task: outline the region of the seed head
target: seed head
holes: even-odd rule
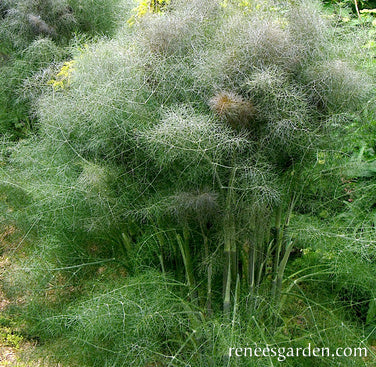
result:
[[[252,121],[255,115],[255,109],[252,103],[243,99],[242,97],[232,92],[221,91],[209,100],[209,106],[213,112],[225,121],[229,123],[232,128],[237,129],[242,129],[250,127]]]

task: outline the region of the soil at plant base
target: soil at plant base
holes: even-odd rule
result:
[[[0,326],[0,366],[29,367],[47,366],[45,362],[33,361],[29,360],[26,356],[31,355],[36,346],[28,340],[21,340],[18,347],[10,346],[6,336],[13,333],[17,335],[17,331],[12,329],[11,327],[6,327]],[[8,299],[7,299],[1,287],[3,278],[4,271],[10,264],[9,258],[4,255],[0,257],[0,317],[6,319],[5,312],[7,308],[12,302]],[[54,367],[57,367],[56,363]]]
[[[11,366],[15,364],[17,360],[16,349],[8,346],[4,345],[4,342],[0,338],[0,366]],[[0,316],[2,316],[10,302],[5,296],[0,286]],[[4,257],[1,257],[0,262],[0,280],[1,282],[4,269],[7,263],[7,259],[4,259]]]

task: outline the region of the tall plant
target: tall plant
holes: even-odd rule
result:
[[[340,58],[342,51],[333,46],[336,41],[334,29],[321,16],[317,2],[300,1],[293,5],[270,4],[266,6],[250,5],[246,9],[232,3],[179,0],[165,6],[165,12],[147,14],[132,26],[122,29],[115,38],[89,46],[74,62],[65,89],[50,88],[38,102],[39,129],[38,148],[21,141],[10,158],[13,173],[5,179],[26,192],[32,202],[24,211],[39,216],[33,225],[46,238],[52,236],[63,250],[65,263],[76,263],[92,254],[93,242],[104,249],[101,254],[119,260],[130,274],[146,263],[185,278],[189,286],[189,296],[198,307],[206,307],[208,315],[220,304],[225,314],[235,309],[241,296],[249,295],[251,309],[257,306],[257,297],[265,293],[278,309],[285,268],[294,245],[289,227],[297,200],[303,196],[300,172],[316,162],[318,150],[338,126],[335,122],[339,115],[356,114],[362,103],[368,99],[370,88],[366,77]],[[142,231],[151,234],[152,241],[141,236]],[[136,223],[141,230],[133,232],[131,223]],[[148,258],[156,254],[156,264]],[[145,253],[145,243],[152,244]],[[205,281],[198,281],[203,273]],[[42,169],[34,170],[37,163]]]

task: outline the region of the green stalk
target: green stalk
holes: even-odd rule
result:
[[[233,345],[234,341],[234,335],[236,319],[239,305],[240,291],[240,279],[239,272],[237,275],[235,288],[234,303],[232,320],[231,333],[231,345]],[[229,366],[230,360],[229,358],[227,366]]]
[[[205,233],[204,227],[203,226],[201,222],[200,224],[201,234],[202,234],[204,242],[204,253],[205,259],[203,260],[208,262],[207,277],[207,289],[206,306],[207,314],[209,317],[212,313],[212,262],[209,255],[209,251],[208,238]]]
[[[259,212],[256,218],[256,224],[255,228],[256,238],[256,242],[254,250],[253,259],[254,262],[253,287],[255,289],[259,286],[261,279],[259,275],[260,271],[262,271],[264,256],[265,258],[265,245],[267,236],[266,237],[265,230],[266,230],[263,217],[264,217],[263,212]]]
[[[232,328],[232,332],[233,334],[236,318],[237,312],[239,304],[240,290],[240,277],[238,273],[237,275],[235,288],[234,305],[233,309]]]
[[[208,265],[208,276],[207,283],[208,281],[207,288],[207,305],[206,303],[207,315],[210,317],[212,314],[212,264],[211,259]]]
[[[254,295],[255,283],[255,267],[256,247],[254,244],[250,252],[249,265],[249,281],[250,293],[252,297]]]
[[[233,168],[231,174],[229,182],[229,189],[226,200],[226,212],[224,226],[224,254],[225,258],[224,275],[224,313],[228,315],[230,308],[231,282],[232,278],[236,277],[237,271],[236,247],[235,236],[235,225],[233,216],[232,212],[233,192],[233,185],[235,177],[236,170],[237,169]]]
[[[263,278],[263,274],[264,268],[268,262],[271,257],[271,254],[273,246],[273,240],[271,240],[268,245],[266,253],[263,261],[261,262],[258,275],[257,284],[258,285],[260,285]]]
[[[232,247],[230,255],[231,255],[230,260],[231,258],[231,275],[232,281],[236,281],[236,278],[238,270],[238,258],[236,248],[236,243],[234,238],[232,242]],[[233,233],[235,232],[234,230]]]
[[[162,254],[161,252],[158,256],[160,262],[162,274],[164,281],[165,279],[165,285],[164,283],[166,291],[167,291],[168,287],[167,289],[166,278],[167,280],[166,273]]]
[[[296,196],[293,192],[289,205],[284,225],[281,228],[282,214],[282,207],[280,206],[277,211],[276,218],[276,239],[277,243],[276,248],[276,256],[274,264],[274,277],[272,287],[272,299],[278,300],[279,296],[277,293],[280,293],[280,290],[282,279],[280,279],[282,268],[282,278],[283,276],[285,267],[287,263],[288,258],[292,249],[292,245],[291,243],[287,245],[285,250],[285,254],[283,258],[280,263],[280,258],[282,249],[283,239],[283,234],[286,229],[289,225],[292,213],[295,204]]]
[[[293,194],[290,201],[286,218],[284,226],[284,228],[287,228],[289,225],[292,213],[293,210],[295,205],[296,199],[296,195],[294,192]]]
[[[132,243],[132,242],[129,236],[130,235],[124,234],[126,233],[121,233],[121,242],[120,240],[122,250],[124,255],[124,264],[127,269],[127,270],[132,271],[130,262],[129,261],[130,257],[131,259]]]
[[[124,253],[129,256],[132,250],[132,243],[130,238],[127,234],[123,233],[121,234],[122,238],[122,245]]]
[[[165,270],[164,262],[162,254],[159,254],[158,257],[160,262],[161,268],[162,273],[165,278],[166,273]]]
[[[183,241],[180,235],[178,233],[176,236],[182,256],[184,265],[185,268],[187,281],[191,299],[194,301],[197,301],[197,293],[195,287],[195,281],[193,271],[192,261],[190,253],[189,246],[187,245],[187,241]]]
[[[246,240],[243,245],[243,248],[241,253],[242,269],[242,277],[245,282],[246,285],[249,286],[249,281],[250,277],[249,272],[249,266],[250,248],[250,244],[248,240]]]
[[[274,300],[276,305],[278,305],[282,288],[282,282],[286,265],[292,249],[293,247],[293,242],[291,241],[286,248],[285,254],[280,263],[276,279],[276,285],[275,300]]]
[[[226,280],[225,293],[223,306],[224,314],[225,316],[229,316],[230,312],[231,304],[231,275],[230,277],[231,271],[231,262],[229,258],[228,259],[227,264],[228,262],[228,267],[226,276]]]
[[[275,235],[274,239],[275,249],[275,256],[273,264],[273,273],[272,296],[272,300],[273,298],[274,300],[276,291],[277,275],[280,258],[281,251],[282,247],[282,233],[281,229],[282,213],[282,205],[280,205],[277,209],[276,213],[275,222]]]

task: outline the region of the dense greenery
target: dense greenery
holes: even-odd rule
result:
[[[105,34],[110,35],[114,32],[118,23],[125,15],[130,5],[123,3],[118,0],[97,0],[89,2],[78,0],[38,0],[34,1],[26,0],[2,0],[0,4],[0,63],[1,67],[0,80],[0,133],[16,138],[23,137],[33,128],[37,120],[35,108],[36,99],[40,96],[42,85],[58,71],[63,61],[72,56],[72,45],[78,46],[84,44],[85,40]]]
[[[363,347],[368,349],[368,358],[292,358],[284,362],[291,366],[362,365],[372,363],[376,324],[375,283],[375,137],[372,28],[372,11],[360,20],[361,1],[355,10],[342,2],[283,1],[164,1],[131,3],[126,1],[1,1],[1,73],[0,96],[0,132],[2,139],[0,161],[0,204],[2,208],[2,253],[13,263],[6,268],[2,288],[13,302],[7,311],[25,339],[38,340],[44,352],[66,366],[248,366],[249,358],[228,358],[229,347],[263,346],[292,347]],[[252,365],[279,365],[279,358],[252,358]]]

